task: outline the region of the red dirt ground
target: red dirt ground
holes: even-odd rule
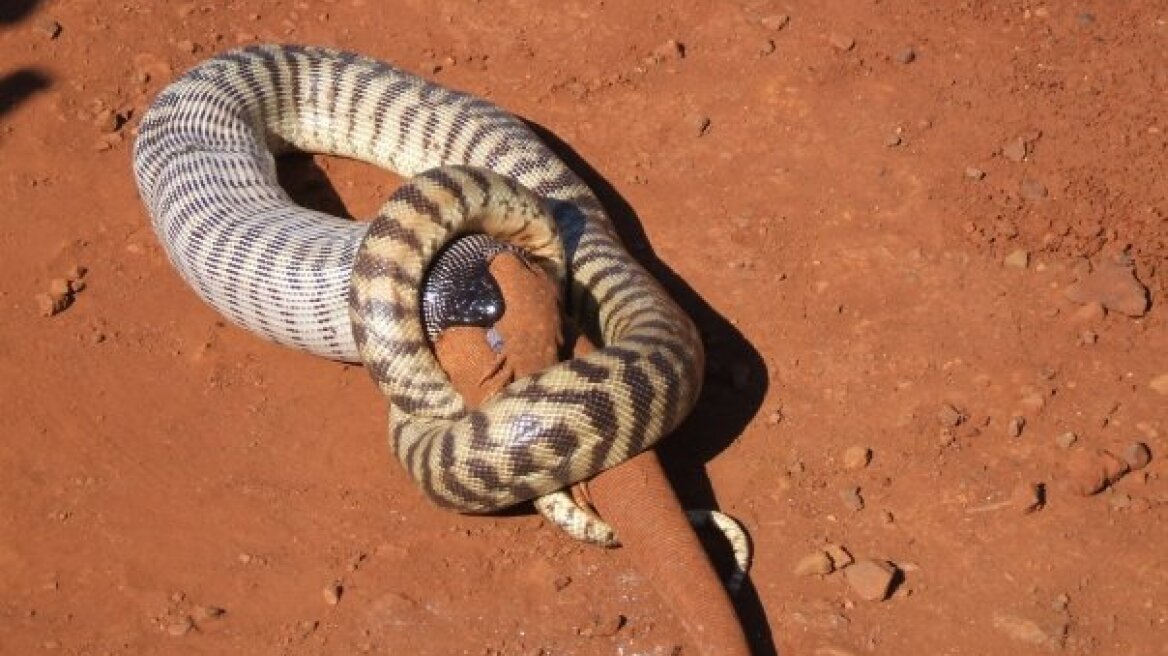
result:
[[[135,123],[163,84],[210,53],[259,40],[334,45],[382,58],[493,100],[546,128],[576,152],[633,247],[703,327],[711,360],[705,394],[693,417],[661,451],[686,502],[716,506],[743,519],[757,548],[751,586],[739,599],[758,653],[811,654],[1168,654],[1168,465],[1168,331],[1161,302],[1168,291],[1168,113],[1168,11],[1162,2],[858,2],[496,3],[474,2],[127,2],[6,0],[0,10],[0,302],[0,652],[88,654],[352,653],[449,654],[692,654],[668,604],[620,554],[577,545],[525,511],[499,517],[461,517],[430,506],[385,447],[385,404],[363,371],[282,349],[225,324],[174,275],[156,241],[130,175]],[[366,217],[390,193],[395,179],[363,165],[320,159],[286,167],[297,197]],[[888,601],[864,601],[843,575],[796,576],[795,563],[828,543],[896,564],[904,578]],[[1152,306],[1138,318],[1069,300],[1064,290],[1085,272],[1084,260],[1127,277],[1127,303]],[[1152,462],[1091,497],[1071,491],[1096,448],[1122,455],[1136,441],[1150,446]],[[45,318],[38,299],[75,265],[88,270],[68,309]],[[873,450],[868,467],[848,469],[843,452],[856,444]],[[1023,513],[1029,483],[1044,485],[1045,506]],[[343,592],[334,606],[321,593],[335,581]],[[1067,449],[1056,440],[1069,430],[1079,439]]]

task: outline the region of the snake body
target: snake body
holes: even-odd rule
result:
[[[231,321],[270,340],[332,359],[364,363],[390,402],[390,444],[414,480],[437,504],[467,512],[487,512],[555,492],[634,456],[674,428],[690,411],[700,390],[704,354],[694,325],[649,274],[623,249],[595,194],[519,119],[486,101],[438,85],[380,62],[350,53],[300,46],[257,46],[222,53],[203,62],[163,90],[141,121],[133,159],[139,190],[171,262],[198,294]],[[572,315],[605,347],[512,384],[480,409],[470,411],[452,389],[430,351],[419,315],[419,288],[425,268],[446,242],[469,232],[484,232],[532,251],[549,272],[563,278]],[[274,154],[291,149],[359,159],[411,177],[368,224],[348,221],[295,205],[277,182]]]

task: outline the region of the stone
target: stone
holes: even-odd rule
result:
[[[786,14],[775,14],[773,15],[766,16],[760,19],[760,24],[764,27],[773,31],[778,31],[784,29],[788,24],[791,18]]]
[[[964,173],[965,177],[974,180],[983,180],[986,176],[985,170],[971,166],[965,169]]]
[[[1124,450],[1123,458],[1132,471],[1143,469],[1149,464],[1152,456],[1149,447],[1144,442],[1136,442],[1131,444]]]
[[[912,63],[916,59],[917,55],[915,49],[910,46],[898,51],[894,56],[894,60],[898,63],[905,65]]]
[[[832,46],[838,50],[845,52],[852,50],[855,46],[855,39],[849,35],[838,33],[832,33],[829,37],[829,41]]]
[[[829,544],[825,546],[825,551],[830,558],[835,569],[839,570],[847,567],[854,563],[855,559],[847,549],[841,545],[833,544]]]
[[[1016,438],[1021,436],[1025,425],[1025,418],[1016,414],[1007,422],[1007,433],[1009,437]]]
[[[862,497],[860,493],[860,488],[856,486],[850,486],[840,491],[840,497],[844,504],[851,510],[857,512],[863,509],[865,505]]]
[[[1001,151],[1002,156],[1008,160],[1016,163],[1021,162],[1026,158],[1030,151],[1030,146],[1024,138],[1019,136],[1012,139],[1007,142],[1002,146]]]
[[[332,582],[323,589],[322,594],[326,604],[332,606],[336,606],[339,602],[343,593],[343,587],[341,583],[337,582]]]
[[[1032,178],[1023,178],[1019,185],[1019,194],[1027,201],[1035,202],[1044,199],[1048,196],[1048,192],[1047,188],[1042,182]]]
[[[1074,432],[1070,431],[1067,431],[1055,437],[1055,441],[1058,446],[1064,449],[1069,449],[1077,442],[1078,438]]]
[[[961,424],[966,418],[964,414],[951,404],[944,403],[938,411],[937,416],[938,420],[944,427],[951,428],[955,427]]]
[[[894,565],[883,560],[864,559],[856,562],[844,570],[844,576],[849,587],[862,599],[869,601],[881,601],[887,598],[891,590],[897,571]]]

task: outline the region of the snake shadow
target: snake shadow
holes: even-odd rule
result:
[[[3,0],[0,4],[0,25],[16,23],[30,15],[40,2],[40,0]]]
[[[546,128],[526,118],[525,123],[594,191],[612,219],[619,235],[634,258],[654,276],[693,319],[700,330],[706,350],[706,376],[699,400],[689,416],[658,448],[658,452],[679,497],[688,508],[718,508],[715,493],[703,466],[734,442],[760,410],[768,387],[769,376],[765,362],[760,354],[739,330],[717,311],[691,286],[654,253],[637,213],[612,185],[571,147]],[[755,589],[748,582],[735,599],[737,610],[747,629],[755,654],[777,653],[764,609]],[[709,541],[706,545],[716,563],[731,563],[732,559],[728,546]]]

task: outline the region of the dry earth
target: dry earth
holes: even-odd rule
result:
[[[129,162],[136,123],[160,87],[208,54],[258,40],[336,45],[379,57],[498,102],[552,132],[604,197],[632,247],[702,325],[711,359],[705,394],[693,417],[662,449],[683,498],[742,517],[758,551],[751,586],[738,600],[759,654],[1168,654],[1168,464],[1168,334],[1162,302],[1168,289],[1168,113],[1168,8],[1161,2],[780,2],[367,2],[5,0],[0,7],[0,637],[2,654],[408,653],[413,654],[691,654],[668,603],[620,555],[575,544],[523,509],[502,517],[464,517],[432,508],[392,459],[384,441],[384,403],[364,372],[272,346],[222,322],[170,269],[136,193]],[[367,217],[396,184],[391,175],[346,161],[302,158],[285,166],[288,184],[304,202]],[[797,576],[796,564],[830,544],[898,567],[891,598],[869,602],[849,572]],[[1151,460],[1089,496],[1098,476],[1118,477],[1137,442],[1150,448]],[[54,288],[67,307],[50,317]],[[63,295],[71,273],[85,288]]]

